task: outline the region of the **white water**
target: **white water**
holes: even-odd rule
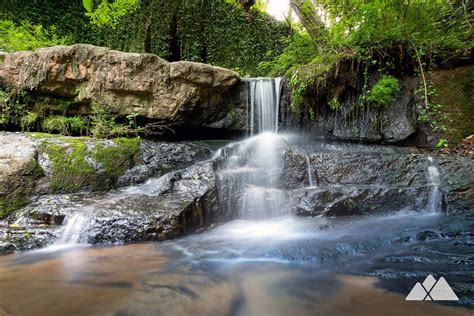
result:
[[[267,132],[278,133],[279,108],[280,104],[282,78],[256,78],[254,79],[248,79],[249,88],[248,105],[248,118],[250,135],[254,135],[256,129],[258,133]]]
[[[313,188],[318,186],[314,184],[312,176],[312,167],[310,161],[309,155],[305,152],[305,156],[307,167],[308,183],[310,188]]]
[[[436,166],[432,157],[427,157],[430,164],[427,169],[428,173],[428,184],[431,188],[430,196],[428,200],[427,211],[432,213],[439,212],[441,208],[441,198],[440,191],[439,187],[441,183],[440,178],[440,174],[438,169]]]
[[[258,78],[248,80],[249,88],[248,105],[249,131],[252,136],[256,130],[259,134],[241,142],[232,145],[233,149],[232,155],[228,160],[225,168],[222,172],[228,182],[235,184],[227,186],[229,191],[225,195],[230,208],[232,203],[237,204],[237,210],[240,218],[247,219],[258,219],[279,217],[286,214],[288,209],[286,192],[279,189],[279,180],[282,170],[281,148],[287,146],[287,141],[285,137],[277,134],[281,91],[281,78]]]
[[[81,234],[83,228],[88,220],[84,214],[80,212],[76,212],[70,219],[67,219],[66,225],[64,229],[60,239],[58,240],[58,244],[76,244],[80,242]]]

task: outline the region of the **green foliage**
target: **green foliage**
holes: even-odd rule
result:
[[[392,48],[397,47],[409,51],[411,46],[413,45],[423,50],[423,55],[428,55],[432,57],[440,57],[449,56],[454,52],[461,49],[472,47],[473,41],[470,25],[474,16],[474,11],[464,8],[457,1],[435,0],[417,0],[407,1],[403,0],[383,1],[341,0],[314,0],[315,4],[323,7],[327,19],[331,22],[329,30],[329,40],[332,46],[341,49],[349,49],[357,55],[367,55],[372,56],[376,54],[383,55],[383,51],[389,53]]]
[[[100,27],[110,27],[115,28],[119,23],[123,17],[138,10],[140,4],[140,0],[114,0],[112,3],[107,0],[102,0],[96,10],[93,9],[93,0],[83,0],[83,5],[87,11],[86,15],[88,16],[93,24]]]
[[[22,90],[10,89],[0,89],[0,124],[4,125],[5,127],[10,124],[14,126],[20,126],[26,129],[28,121],[28,115],[29,113],[27,109],[28,103],[31,101],[29,96],[26,92]],[[32,118],[30,113],[29,119]]]
[[[339,110],[341,106],[341,105],[337,97],[332,98],[329,102],[329,106],[331,110],[335,111],[339,111]]]
[[[368,94],[368,95],[366,100],[380,107],[386,107],[390,105],[393,99],[393,94],[400,90],[399,84],[397,79],[392,76],[385,76],[377,82],[372,88]]]
[[[420,102],[419,107],[418,121],[425,124],[429,125],[435,132],[445,132],[446,128],[445,121],[447,118],[443,112],[444,105],[434,101],[437,95],[437,90],[435,86],[431,80],[427,80],[427,90],[425,96],[425,89],[420,81],[420,87],[414,92],[419,98]]]
[[[446,148],[449,147],[448,142],[446,139],[442,138],[440,138],[435,147],[438,149]]]
[[[83,5],[84,7],[87,11],[87,12],[91,13],[94,9],[94,1],[92,0],[82,0]]]
[[[103,103],[96,103],[92,105],[92,114],[91,119],[92,127],[91,132],[94,138],[107,138],[113,135],[114,131],[117,127],[115,120],[115,118],[111,113],[107,105]]]
[[[304,65],[310,63],[315,58],[316,50],[313,42],[309,35],[305,31],[298,30],[295,34],[287,39],[288,45],[280,55],[270,61],[261,62],[258,66],[259,71],[269,76],[283,76],[291,68],[300,65]]]
[[[70,38],[67,36],[59,36],[55,27],[53,26],[46,28],[40,25],[35,25],[25,21],[19,25],[15,25],[12,21],[6,20],[0,20],[0,50],[8,52],[12,52],[26,50],[33,50],[37,48],[58,45],[62,45],[70,43]]]
[[[85,118],[78,116],[69,117],[61,116],[50,116],[44,120],[42,126],[44,130],[50,133],[56,132],[65,135],[78,134],[82,134],[86,127],[87,126],[87,122]]]
[[[24,131],[28,131],[35,128],[36,122],[37,122],[39,117],[38,116],[37,114],[33,112],[27,111],[26,114],[21,117],[21,130]]]
[[[293,67],[287,72],[288,78],[288,84],[292,92],[292,99],[291,108],[298,115],[298,108],[305,103],[307,97],[312,91],[317,90],[326,86],[328,82],[327,80],[331,70],[332,70],[339,57],[338,55],[331,55],[319,55],[312,60],[310,64]]]

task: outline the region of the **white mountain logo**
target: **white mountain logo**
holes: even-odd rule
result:
[[[405,299],[408,301],[455,301],[459,300],[459,299],[447,282],[444,277],[440,277],[438,281],[431,275],[428,275],[421,285],[418,281]]]

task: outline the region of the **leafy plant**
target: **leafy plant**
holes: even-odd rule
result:
[[[33,112],[27,111],[26,114],[21,117],[21,127],[22,131],[28,131],[35,127],[35,125],[38,120],[38,116],[37,114]]]
[[[50,133],[57,132],[63,135],[71,135],[72,133],[81,134],[85,128],[87,124],[86,119],[82,117],[78,116],[69,117],[61,116],[50,116],[44,120],[42,125],[43,129]]]
[[[446,139],[442,138],[440,138],[435,147],[438,149],[446,148],[450,145],[448,145],[448,141]]]
[[[118,25],[120,21],[125,15],[135,12],[139,8],[140,4],[140,0],[117,0],[110,2],[107,0],[102,0],[98,7],[94,10],[93,0],[83,0],[83,6],[87,11],[86,15],[89,17],[92,23],[100,27],[110,27],[114,28]]]
[[[337,97],[332,98],[329,102],[329,106],[331,110],[335,111],[339,111],[341,105]]]
[[[107,138],[113,135],[114,131],[117,127],[115,120],[115,118],[111,113],[107,105],[103,103],[94,103],[92,106],[92,112],[91,119],[92,127],[91,132],[94,138]]]
[[[399,91],[400,87],[397,79],[391,76],[385,76],[377,82],[372,88],[368,94],[367,99],[370,102],[380,107],[387,107],[392,102],[394,93]]]
[[[27,21],[24,21],[17,25],[11,21],[7,20],[0,20],[0,50],[8,52],[12,52],[26,50],[33,50],[37,48],[58,45],[64,45],[71,42],[70,36],[59,36],[55,27],[53,26],[46,28],[40,25],[34,25]]]

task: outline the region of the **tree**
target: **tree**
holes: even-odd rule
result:
[[[326,27],[314,5],[312,4],[310,0],[290,0],[290,5],[294,12],[295,12],[304,28],[307,30],[318,50],[322,46],[324,46],[327,33]]]

